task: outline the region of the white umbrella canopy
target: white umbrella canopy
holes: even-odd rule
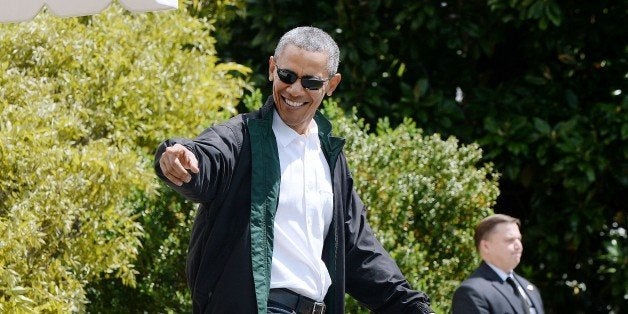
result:
[[[0,23],[14,23],[32,20],[45,6],[52,14],[62,17],[85,16],[99,13],[109,6],[113,0],[0,0]],[[121,5],[131,12],[144,12],[174,9],[178,8],[178,0],[117,0]]]

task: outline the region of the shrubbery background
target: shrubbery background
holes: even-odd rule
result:
[[[627,99],[620,88],[626,71],[625,28],[616,28],[626,4],[581,4],[539,0],[402,5],[394,1],[346,2],[316,1],[316,25],[330,31],[341,43],[343,83],[333,99],[325,102],[324,110],[333,120],[337,133],[347,138],[346,148],[360,194],[369,208],[369,219],[380,238],[414,286],[429,293],[439,314],[448,312],[452,290],[477,264],[470,235],[476,221],[496,209],[520,216],[524,222],[524,260],[519,269],[541,287],[548,312],[618,313],[627,292],[625,206],[618,200],[626,184]],[[192,137],[211,124],[244,109],[258,106],[268,91],[263,77],[265,63],[281,33],[293,26],[310,23],[312,8],[293,3],[286,15],[286,2],[267,7],[263,1],[183,1],[194,17],[184,10],[130,15],[115,4],[101,14],[90,17],[61,19],[42,14],[29,23],[0,25],[0,209],[0,312],[189,312],[190,300],[183,275],[187,241],[196,206],[183,200],[156,180],[151,166],[153,150],[162,139],[175,136]],[[464,90],[464,101],[454,101],[456,86]],[[350,299],[347,312],[365,312]],[[390,23],[380,23],[379,16],[387,16]]]

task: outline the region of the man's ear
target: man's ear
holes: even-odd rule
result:
[[[490,250],[490,246],[488,242],[489,241],[484,240],[480,240],[479,249],[480,253],[484,252],[488,252]]]
[[[275,61],[273,56],[270,56],[269,59],[269,64],[268,75],[269,81],[273,81],[275,65]]]
[[[327,96],[331,96],[339,84],[341,80],[341,75],[340,73],[336,73],[330,78],[328,86],[326,93]]]

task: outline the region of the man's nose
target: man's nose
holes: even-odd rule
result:
[[[297,80],[293,83],[288,86],[287,90],[292,93],[299,93],[304,91],[306,89],[302,86],[301,82],[301,78],[297,78]]]
[[[522,242],[520,241],[515,241],[515,248],[518,250],[522,250],[523,248]]]

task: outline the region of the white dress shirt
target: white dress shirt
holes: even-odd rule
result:
[[[313,119],[305,135],[299,134],[284,123],[275,110],[272,127],[276,137],[281,171],[281,179],[278,206],[274,222],[274,240],[270,288],[286,288],[317,301],[322,301],[331,283],[329,273],[321,257],[324,242],[332,219],[333,195],[329,166],[322,151],[318,135],[318,127]]]

